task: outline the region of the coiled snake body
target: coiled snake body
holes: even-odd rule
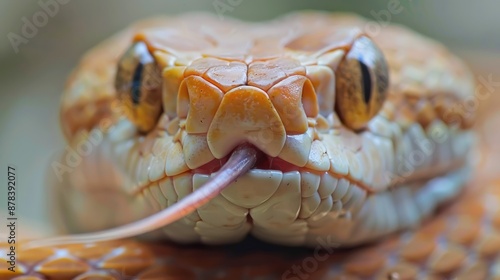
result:
[[[147,229],[141,224],[105,235],[99,233],[88,235],[80,240],[89,241],[146,233],[145,238],[169,240],[177,243],[236,244],[249,235],[270,243],[313,248],[313,252],[306,249],[275,248],[262,252],[237,245],[205,248],[175,245],[150,246],[128,241],[33,248],[21,265],[25,272],[38,277],[100,277],[111,279],[132,275],[141,279],[277,279],[331,279],[346,270],[354,276],[389,275],[387,279],[413,279],[432,274],[454,276],[459,266],[455,260],[460,253],[451,252],[443,265],[435,255],[427,267],[411,264],[430,257],[436,242],[424,242],[408,249],[408,258],[393,256],[389,263],[369,249],[363,253],[332,248],[365,244],[401,230],[416,228],[440,205],[459,194],[469,174],[468,155],[474,139],[470,128],[474,116],[455,108],[473,94],[474,81],[467,68],[441,45],[399,26],[384,27],[376,33],[366,32],[367,21],[351,15],[308,12],[290,15],[270,22],[250,24],[228,19],[219,22],[213,15],[197,14],[142,22],[124,31],[87,54],[70,78],[62,101],[61,118],[63,130],[71,148],[54,170],[60,184],[55,205],[66,228],[73,232],[97,231],[130,223],[171,207],[191,194],[194,200],[206,196],[204,184],[227,167],[235,181],[219,176],[222,192],[187,211],[177,212],[167,226],[159,226],[160,218],[150,219]],[[245,170],[234,167],[252,152],[255,158]],[[398,245],[386,245],[384,253],[395,254]],[[400,265],[391,275],[383,266]],[[353,256],[366,262],[346,264]],[[276,261],[271,267],[255,259]],[[232,265],[227,265],[228,256],[235,256]]]

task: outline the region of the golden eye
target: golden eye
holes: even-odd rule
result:
[[[339,65],[336,74],[336,111],[344,124],[348,127],[355,130],[359,130],[365,127],[369,120],[379,111],[383,104],[387,95],[389,81],[387,64],[381,51],[369,38],[362,36],[355,41],[347,54]]]
[[[145,43],[140,41],[134,43],[125,53],[121,58],[118,64],[118,68],[115,82],[115,86],[119,99],[123,105],[123,111],[127,116],[138,128],[142,132],[150,131],[155,125],[162,111],[161,92],[161,88],[162,82],[160,70]]]

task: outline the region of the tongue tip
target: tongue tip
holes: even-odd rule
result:
[[[261,158],[262,159],[265,155],[253,145],[249,143],[245,143],[238,145],[231,154],[231,155],[226,164],[233,161],[243,161],[246,159],[249,163],[251,162],[250,166],[246,168],[246,171],[242,173],[244,173],[249,170],[255,167]]]

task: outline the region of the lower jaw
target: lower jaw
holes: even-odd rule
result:
[[[222,244],[238,242],[249,234],[268,242],[291,246],[317,246],[318,240],[340,246],[353,246],[380,238],[398,230],[418,225],[440,205],[456,196],[461,190],[467,177],[467,166],[430,179],[404,183],[383,192],[369,194],[360,187],[350,183],[345,187],[339,186],[340,179],[331,194],[327,188],[327,175],[306,174],[295,171],[288,172],[254,169],[250,171],[222,193],[218,199],[206,207],[199,209],[195,215],[186,218],[176,226],[165,230],[169,237],[176,241],[189,243],[196,242],[211,244]],[[210,178],[210,174],[190,174],[194,191]],[[313,191],[309,189],[310,183],[319,181],[319,187]],[[221,231],[216,236],[212,233]]]
[[[429,178],[440,172],[443,177],[462,166],[464,162],[456,162],[441,166],[433,166],[432,171],[422,169],[412,173],[401,182],[391,188],[387,187],[383,191],[371,192],[348,178],[327,171],[319,172],[268,159],[257,162],[255,167],[240,177],[223,191],[218,197],[192,215],[188,215],[173,227],[168,226],[165,230],[170,238],[183,243],[200,242],[212,244],[235,243],[248,234],[252,234],[262,240],[285,245],[314,246],[314,237],[334,237],[337,243],[349,246],[367,242],[399,229],[414,225],[419,222],[447,198],[455,195],[460,189],[458,183],[443,189]],[[224,163],[223,159],[166,179],[171,189],[178,193],[173,197],[166,197],[169,206],[189,192],[196,191],[203,186]],[[419,203],[424,210],[413,210],[419,207],[408,207]],[[268,169],[286,166],[285,170]],[[414,213],[402,218],[407,212]],[[163,184],[159,183],[159,187],[163,189]],[[388,225],[385,220],[390,218]],[[391,207],[386,206],[392,203]]]

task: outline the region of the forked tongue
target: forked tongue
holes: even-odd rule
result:
[[[97,232],[71,235],[32,241],[24,244],[23,248],[31,248],[79,243],[84,243],[104,241],[130,237],[150,232],[170,224],[186,216],[207,203],[219,194],[235,180],[253,167],[256,163],[259,152],[256,148],[249,144],[242,144],[235,149],[226,163],[221,168],[206,184],[171,206],[159,212],[140,220],[121,226],[111,229]]]

